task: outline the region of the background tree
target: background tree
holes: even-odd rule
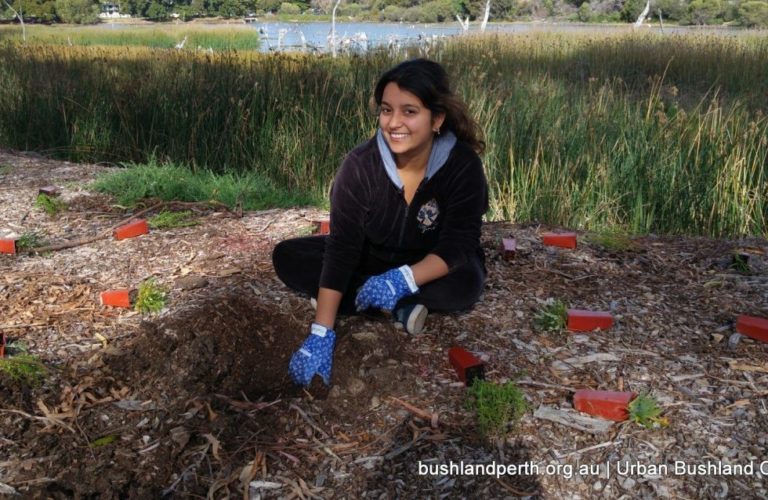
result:
[[[244,16],[247,10],[245,2],[241,0],[222,0],[218,7],[218,15],[227,18],[233,18],[240,17]]]
[[[281,3],[278,13],[288,15],[297,15],[301,13],[301,8],[294,3],[288,2]]]
[[[8,8],[9,18],[14,18],[27,22],[53,22],[56,18],[55,0],[3,0],[3,5]]]
[[[146,9],[143,13],[144,16],[150,19],[155,20],[168,20],[169,14],[167,7],[161,2],[157,0],[153,0],[148,3]]]
[[[738,9],[739,20],[741,24],[747,27],[768,27],[768,2],[764,1],[753,0],[741,3]]]
[[[660,9],[664,20],[679,21],[685,20],[687,16],[687,8],[688,6],[685,0],[656,0],[654,10],[656,13]]]
[[[719,0],[692,0],[689,5],[689,19],[691,23],[699,25],[714,24],[723,11],[723,3]]]
[[[100,9],[99,5],[92,0],[56,0],[55,5],[56,13],[60,20],[65,23],[80,24],[92,24],[100,21],[98,16]]]

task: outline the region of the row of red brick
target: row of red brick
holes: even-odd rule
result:
[[[143,219],[138,219],[129,222],[113,230],[113,237],[117,240],[121,240],[138,236],[149,233],[149,227],[147,221]],[[16,254],[19,250],[17,246],[17,239],[0,239],[0,253],[11,254]]]

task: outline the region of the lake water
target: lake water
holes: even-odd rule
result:
[[[434,24],[382,23],[336,22],[337,49],[341,51],[354,51],[359,52],[378,47],[398,48],[406,45],[427,44],[445,37],[457,36],[465,32],[457,22]],[[331,22],[273,22],[260,20],[249,24],[261,34],[261,51],[295,50],[313,52],[321,52],[330,51]],[[568,32],[579,33],[599,32],[604,33],[629,32],[633,30],[632,24],[616,26],[539,22],[537,23],[489,23],[485,32],[494,33]],[[674,26],[666,27],[662,30],[657,26],[638,28],[642,30],[667,33],[700,32],[728,34],[737,34],[740,30],[725,30],[721,28],[707,28]],[[469,33],[479,32],[480,22],[475,22],[470,24]]]

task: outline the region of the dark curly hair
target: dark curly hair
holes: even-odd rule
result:
[[[380,107],[386,85],[392,82],[396,83],[400,89],[407,91],[417,96],[428,109],[434,113],[445,113],[445,120],[443,126],[454,133],[458,139],[468,143],[473,150],[479,154],[485,150],[485,143],[482,139],[482,131],[478,124],[469,114],[465,103],[451,91],[448,76],[445,70],[439,63],[421,58],[403,62],[385,72],[380,78],[374,90],[374,98],[376,105]]]

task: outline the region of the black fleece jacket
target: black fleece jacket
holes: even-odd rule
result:
[[[480,157],[465,143],[457,141],[444,165],[429,179],[425,178],[419,186],[410,205],[406,203],[403,190],[395,185],[388,176],[375,137],[358,146],[347,155],[335,178],[331,193],[330,233],[326,241],[320,286],[342,292],[346,290],[354,273],[377,274],[397,266],[414,264],[430,253],[442,257],[451,271],[462,265],[473,255],[483,255],[479,242],[483,214],[488,210],[488,188]]]

